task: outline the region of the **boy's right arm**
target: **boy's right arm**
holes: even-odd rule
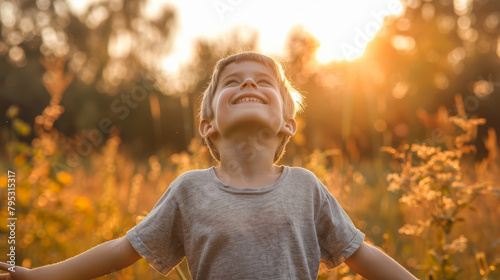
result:
[[[39,280],[48,279],[46,280],[87,279],[91,279],[117,271],[129,266],[134,263],[142,257],[137,253],[125,236],[120,238],[103,243],[85,252],[74,257],[58,263],[29,270],[20,270],[20,274],[16,276],[16,272],[10,272],[10,274],[4,274],[0,275],[0,279],[25,280],[34,279]],[[3,262],[1,268],[5,270],[7,264]]]

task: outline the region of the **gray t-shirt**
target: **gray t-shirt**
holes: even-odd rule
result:
[[[217,176],[213,168],[189,171],[178,177],[169,187],[150,213],[136,226],[127,232],[127,238],[135,249],[153,268],[166,275],[186,256],[193,279],[316,279],[321,261],[330,269],[336,267],[353,254],[364,240],[364,234],[358,231],[336,200],[313,173],[303,168],[283,166],[283,173],[274,184],[261,188],[241,188],[225,185]]]

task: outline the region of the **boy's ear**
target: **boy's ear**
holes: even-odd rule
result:
[[[200,123],[199,128],[200,135],[204,138],[207,138],[211,136],[215,133],[216,133],[216,130],[211,121],[206,120],[202,120]]]
[[[287,121],[285,121],[284,125],[281,130],[281,132],[282,132],[289,136],[293,136],[296,133],[297,129],[297,124],[295,120],[295,119],[292,118]]]

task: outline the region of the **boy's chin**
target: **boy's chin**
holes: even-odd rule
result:
[[[230,136],[234,134],[242,134],[259,135],[268,137],[273,135],[277,135],[279,131],[279,125],[274,125],[266,118],[257,118],[243,118],[236,120],[232,120],[231,123],[226,123],[223,127],[219,127],[221,135]]]

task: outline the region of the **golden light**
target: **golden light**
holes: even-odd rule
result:
[[[319,62],[324,63],[336,60],[352,60],[361,56],[364,52],[368,43],[372,40],[383,24],[384,17],[392,15],[399,15],[403,10],[402,4],[398,1],[354,1],[349,4],[343,3],[333,3],[313,16],[322,19],[328,19],[327,22],[314,20],[310,22],[306,21],[302,22],[303,25],[309,27],[310,32],[321,42],[316,57]],[[339,11],[334,15],[328,15],[333,10]]]
[[[168,72],[174,72],[177,70],[178,64],[179,63],[176,58],[171,56],[163,59],[162,58],[162,63],[163,69],[164,69]]]
[[[168,72],[176,71],[179,67],[174,65],[184,63],[191,55],[195,40],[202,38],[217,42],[230,40],[224,35],[233,30],[254,30],[259,34],[258,45],[261,52],[272,55],[283,55],[285,46],[291,28],[301,26],[315,37],[320,43],[316,58],[319,62],[324,63],[335,60],[352,60],[361,56],[364,52],[367,45],[380,29],[386,16],[396,16],[402,13],[404,8],[400,0],[356,0],[348,1],[334,0],[330,1],[314,0],[309,1],[297,0],[277,0],[273,1],[257,0],[253,1],[233,0],[206,1],[202,0],[183,1],[179,0],[148,0],[145,12],[150,19],[158,16],[163,6],[175,7],[179,28],[174,36],[174,47],[170,55],[159,60],[161,66]],[[101,21],[109,15],[103,11],[95,11],[89,18],[88,24],[92,25]],[[78,10],[83,10],[92,0],[83,1],[71,0],[71,9],[78,14]]]
[[[162,65],[168,72],[175,71],[174,63],[181,63],[190,55],[193,39],[201,37],[214,41],[226,39],[222,34],[236,28],[253,29],[258,32],[260,51],[267,54],[282,54],[284,50],[286,41],[291,28],[300,25],[317,39],[320,44],[316,57],[319,62],[324,63],[335,60],[352,60],[361,56],[364,52],[367,45],[374,37],[381,27],[386,16],[402,14],[404,8],[399,0],[311,1],[310,2],[285,0],[269,1],[260,0],[252,1],[172,1],[150,0],[148,8],[153,17],[159,6],[169,3],[176,7],[179,15],[180,28],[175,39],[176,43],[174,53],[162,61]]]

